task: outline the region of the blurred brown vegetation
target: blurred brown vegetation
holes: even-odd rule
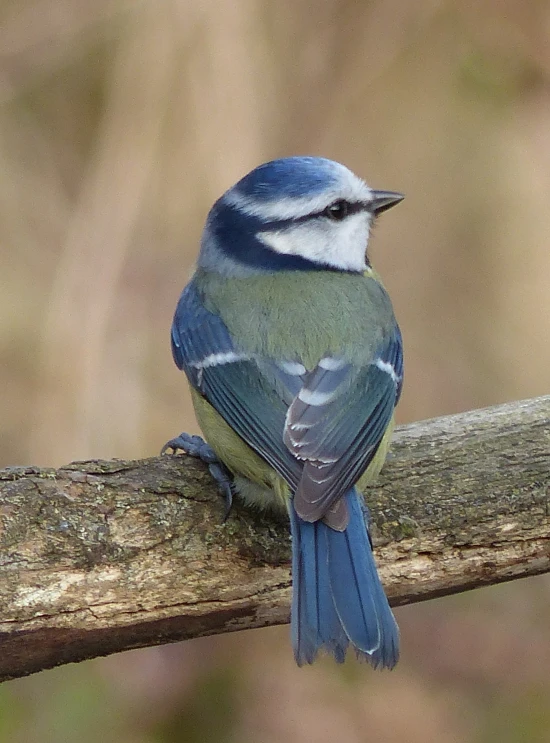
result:
[[[393,297],[406,342],[406,386],[399,419],[407,421],[550,392],[550,326],[550,4],[544,1],[358,0],[209,1],[191,0],[4,0],[0,4],[0,322],[2,413],[0,420],[0,463],[56,465],[78,458],[151,456],[174,433],[195,428],[184,381],[172,364],[167,337],[173,309],[196,256],[202,224],[210,204],[237,179],[261,161],[288,154],[317,154],[343,161],[375,187],[405,191],[406,202],[379,221],[371,255]],[[367,741],[375,743],[535,742],[550,741],[550,597],[548,580],[542,578],[397,610],[403,637],[403,660],[394,673],[381,675],[351,662],[339,669],[327,662],[300,671],[293,666],[287,628],[265,630],[130,653],[5,684],[0,690],[0,741],[14,743],[104,742],[108,743]]]

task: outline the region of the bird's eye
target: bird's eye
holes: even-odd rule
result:
[[[335,221],[341,221],[347,217],[350,212],[350,205],[348,201],[342,200],[338,200],[329,206],[324,210],[323,215]]]

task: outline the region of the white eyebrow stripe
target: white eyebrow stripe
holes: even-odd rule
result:
[[[318,366],[325,370],[330,371],[337,371],[341,369],[348,363],[343,360],[332,357],[324,357],[319,361]]]
[[[386,362],[379,358],[376,360],[375,365],[381,370],[385,372],[390,375],[396,387],[402,378],[396,373],[394,366],[390,363]]]
[[[300,197],[282,197],[273,201],[262,201],[233,191],[224,196],[226,202],[248,216],[256,217],[264,221],[284,221],[297,218],[321,211],[331,202],[324,191],[319,195]]]
[[[335,397],[334,392],[325,393],[314,390],[310,390],[306,388],[302,388],[299,393],[298,398],[307,405],[318,406],[322,406]]]
[[[256,217],[265,221],[285,221],[320,212],[337,199],[344,199],[351,202],[361,202],[368,204],[372,199],[372,190],[359,178],[349,171],[344,182],[341,174],[331,182],[327,182],[327,187],[311,195],[297,196],[284,196],[268,201],[246,195],[233,188],[224,194],[223,200],[227,205],[232,206],[248,216]]]
[[[191,364],[192,367],[200,369],[226,364],[247,359],[248,357],[244,354],[239,354],[231,351],[229,352],[223,352],[210,354],[202,359]]]

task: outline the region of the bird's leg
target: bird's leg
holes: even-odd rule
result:
[[[182,433],[180,435],[170,440],[162,447],[161,456],[171,450],[174,454],[181,451],[191,456],[196,457],[208,465],[209,472],[215,481],[225,501],[225,510],[224,521],[226,521],[230,513],[233,501],[234,485],[231,473],[219,459],[210,445],[199,436]]]

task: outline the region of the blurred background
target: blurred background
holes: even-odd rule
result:
[[[175,304],[196,257],[202,225],[211,203],[260,161],[291,154],[318,154],[344,162],[375,187],[406,192],[407,200],[378,223],[370,252],[392,295],[406,343],[406,384],[398,420],[409,421],[548,393],[550,372],[550,5],[547,1],[315,0],[1,0],[0,5],[0,464],[60,465],[75,459],[150,456],[180,430],[196,430],[185,382],[170,359],[169,329]],[[342,669],[326,661],[299,671],[293,663],[287,626],[127,653],[39,674],[0,686],[0,743],[153,743],[231,741],[262,743],[320,742],[423,743],[550,741],[550,582],[542,577],[396,610],[403,637],[402,661],[393,673],[377,673],[350,660]]]

